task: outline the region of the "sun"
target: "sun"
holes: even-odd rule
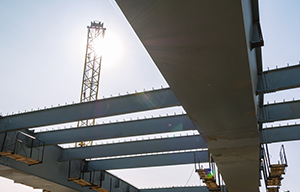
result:
[[[108,67],[114,66],[118,63],[120,63],[120,58],[122,54],[123,50],[121,41],[119,37],[114,33],[111,31],[105,31],[105,34],[103,39],[99,40],[96,45],[96,51],[100,53],[102,56],[102,64],[103,64]]]

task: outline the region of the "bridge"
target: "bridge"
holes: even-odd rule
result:
[[[209,162],[209,152],[216,163],[229,191],[258,191],[260,180],[260,144],[294,140],[298,140],[299,125],[262,129],[262,123],[300,118],[299,101],[263,105],[264,94],[299,87],[299,66],[288,67],[269,71],[262,71],[261,54],[261,46],[263,46],[263,39],[260,28],[257,1],[237,1],[214,3],[210,1],[158,1],[116,0],[119,6],[141,41],[170,86],[167,88],[77,104],[72,104],[48,109],[5,116],[0,118],[0,128],[3,144],[10,133],[21,133],[32,140],[40,140],[42,144],[28,144],[26,150],[42,147],[43,155],[37,165],[28,166],[2,154],[0,175],[25,184],[51,191],[92,191],[88,188],[83,188],[75,182],[69,181],[72,163],[80,165],[84,161],[84,166],[87,166],[86,172],[94,171],[100,174],[101,187],[109,191],[145,191],[149,192],[180,191],[182,188],[150,189],[138,189],[125,181],[103,170],[172,165],[194,163],[194,153],[199,157],[201,162]],[[165,117],[91,126],[75,129],[68,129],[36,133],[27,129],[94,118],[98,118],[169,107],[182,105],[187,113]],[[127,142],[78,148],[62,149],[58,144],[92,140],[108,139],[180,131],[197,129],[200,135]],[[206,187],[196,187],[187,189],[191,191],[208,191]],[[178,153],[164,153],[177,150],[185,151]],[[155,153],[152,155],[140,155],[138,154]],[[120,156],[122,158],[104,158]]]

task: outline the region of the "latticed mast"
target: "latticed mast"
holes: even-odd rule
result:
[[[97,100],[98,96],[98,92],[100,77],[100,73],[102,56],[99,47],[99,43],[101,47],[101,41],[104,37],[105,31],[106,30],[101,22],[93,21],[90,26],[86,27],[88,28],[87,45],[86,49],[85,62],[83,76],[81,92],[80,102],[83,102]],[[95,125],[95,119],[89,119],[85,120],[78,121],[78,127],[88,126]],[[83,146],[87,145],[92,144],[91,140],[90,142],[84,142],[76,143],[76,145]]]

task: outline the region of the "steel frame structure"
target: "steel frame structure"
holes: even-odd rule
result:
[[[100,76],[95,72],[93,77],[84,76],[82,81],[87,80],[82,87],[81,103],[19,114],[4,116],[0,116],[0,134],[13,131],[26,130],[29,135],[45,142],[45,155],[43,163],[29,167],[19,162],[0,156],[0,175],[13,179],[22,174],[26,176],[27,180],[19,181],[34,186],[41,186],[43,182],[48,181],[44,189],[50,190],[52,185],[58,185],[62,191],[91,191],[87,188],[82,188],[71,182],[67,182],[68,161],[84,161],[89,158],[161,152],[169,152],[173,150],[184,150],[180,153],[160,153],[150,155],[100,159],[92,161],[88,161],[88,165],[97,171],[113,169],[119,169],[158,166],[186,164],[194,163],[195,152],[200,157],[200,162],[209,162],[208,156],[211,152],[216,163],[221,162],[219,166],[229,165],[230,161],[222,161],[222,156],[232,160],[231,153],[235,155],[233,160],[236,164],[233,168],[238,170],[242,167],[235,162],[240,162],[239,155],[246,157],[242,161],[260,161],[258,156],[248,157],[250,148],[246,144],[251,142],[251,136],[246,136],[242,143],[240,131],[244,125],[244,121],[233,131],[239,133],[238,140],[232,138],[232,143],[225,145],[231,132],[226,136],[226,126],[223,122],[219,130],[203,130],[195,121],[196,115],[192,116],[194,106],[197,106],[196,111],[204,111],[202,115],[214,116],[218,111],[210,109],[215,103],[210,103],[209,108],[203,108],[203,103],[207,101],[201,97],[203,93],[192,98],[184,100],[174,85],[171,89],[164,89],[94,101],[97,97],[97,91],[93,88],[87,93],[88,89],[95,85]],[[274,104],[259,105],[263,100],[264,94],[275,91],[300,87],[300,79],[296,74],[300,71],[300,66],[294,66],[266,72],[258,69],[258,74],[254,74],[252,78],[256,80],[253,85],[253,93],[262,99],[254,103],[258,110],[252,113],[248,113],[244,116],[253,116],[255,124],[300,118],[300,101],[293,101]],[[162,139],[156,139],[144,141],[129,141],[125,143],[118,143],[100,146],[88,146],[84,148],[68,149],[60,148],[57,144],[67,142],[75,142],[122,137],[162,133],[198,129],[202,135]],[[98,125],[90,124],[89,119],[130,113],[181,105],[190,106],[186,101],[191,101],[192,108],[187,108],[187,115],[178,115],[174,116]],[[259,144],[296,140],[300,140],[299,134],[300,128],[299,124],[266,129],[254,129],[260,137],[255,137]],[[31,132],[26,129],[78,121],[84,123],[85,128],[59,130],[40,133]],[[86,60],[88,64],[85,69],[91,73],[95,69],[100,70],[101,63],[101,56],[96,56],[87,52],[96,48],[87,46]],[[196,191],[209,191],[204,187],[186,187],[180,188],[145,189],[139,189],[140,192],[175,192],[183,190]],[[107,189],[111,189],[111,180],[121,184],[123,180],[111,175],[103,182]],[[239,174],[243,171],[235,172],[231,169],[226,174],[230,173],[225,185],[229,186],[231,173]],[[258,180],[258,165],[256,169],[249,169],[247,173],[252,171],[256,174],[253,178]],[[254,59],[260,60],[259,46],[253,48],[257,55]],[[191,92],[187,92],[185,97],[197,94],[193,86]],[[198,149],[207,147],[210,151],[205,150],[193,152],[187,150],[191,149]],[[93,65],[93,58],[100,59],[98,68]],[[124,182],[122,190],[126,191],[131,185]],[[201,108],[194,104],[199,101],[203,101]],[[238,101],[234,100],[230,105],[222,105],[232,107]],[[239,175],[234,178],[235,183],[242,185],[235,181],[244,175]],[[249,26],[254,25],[251,20],[258,20],[249,18]],[[243,151],[233,151],[238,148],[240,144]],[[208,92],[213,87],[209,85],[205,90]],[[209,138],[204,134],[216,134]],[[221,101],[214,105],[220,108]],[[106,134],[91,134],[97,131]],[[178,79],[178,75],[174,76],[173,82]],[[112,190],[120,191],[115,185]],[[189,63],[184,60],[184,68]],[[245,86],[238,84],[237,89]],[[255,184],[250,183],[253,187],[257,191]],[[249,65],[245,71],[249,74]],[[94,110],[100,107],[106,110]],[[253,11],[254,18],[258,14]],[[237,93],[245,92],[238,89]],[[256,65],[261,68],[261,62]],[[170,70],[165,70],[167,76]],[[214,78],[220,78],[217,73]],[[222,169],[222,175],[227,172]],[[198,81],[199,75],[195,72]],[[79,111],[85,111],[84,115]],[[221,149],[215,150],[221,145]],[[231,189],[237,186],[231,185]],[[253,6],[252,11],[257,9]],[[189,51],[188,56],[193,54]],[[179,81],[187,80],[189,84],[188,78]],[[225,93],[232,97],[229,92]],[[103,34],[99,32],[98,37]],[[210,143],[205,141],[211,139]],[[225,152],[230,151],[231,155]],[[103,27],[99,23],[98,27]],[[221,71],[221,76],[225,72]],[[223,140],[220,136],[225,136]],[[255,43],[260,41],[251,41]],[[176,3],[184,3],[180,1]]]
[[[94,21],[87,27],[88,29],[87,42],[85,60],[81,92],[80,102],[94,101],[98,99],[98,93],[100,77],[100,73],[102,57],[100,50],[96,50],[100,43],[103,43],[100,41],[104,38],[105,30],[106,30],[103,26],[104,24],[100,22]],[[79,127],[95,125],[95,119],[88,119],[79,121],[77,126]],[[77,143],[74,145],[84,146],[88,145],[92,145],[92,141],[87,142],[83,142]]]
[[[91,22],[91,25],[87,27],[88,29],[87,44],[86,49],[85,62],[83,76],[81,92],[80,102],[84,102],[97,100],[98,98],[98,94],[100,75],[102,56],[98,49],[96,51],[97,46],[104,37],[105,31],[106,30],[103,26],[103,23],[94,21],[95,22]],[[78,122],[78,127],[80,127],[90,125],[94,125],[95,121],[94,119],[90,120],[82,120]]]

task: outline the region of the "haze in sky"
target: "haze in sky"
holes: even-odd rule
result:
[[[79,102],[86,45],[87,31],[86,27],[93,20],[102,21],[107,29],[106,33],[107,41],[102,63],[99,98],[115,96],[147,90],[158,89],[168,86],[150,57],[125,18],[113,0],[88,0],[84,1],[76,0],[57,0],[47,1],[29,0],[25,1],[19,0],[10,1],[4,0],[0,2],[0,55],[1,61],[0,80],[1,94],[0,111],[3,115],[55,105],[75,102]],[[300,18],[299,13],[300,1],[262,0],[260,4],[260,18],[265,44],[263,48],[263,69],[282,67],[288,64],[299,64],[300,42],[299,32],[300,28],[299,22]],[[138,187],[150,187],[188,185],[199,185],[199,176],[193,172],[193,165],[182,165],[164,168],[160,167],[148,169],[120,171],[111,171],[116,175]],[[281,191],[288,190],[297,192],[299,187],[298,176],[300,169],[298,164],[300,141],[284,142],[289,164],[288,171],[282,183]],[[40,189],[33,189],[13,182],[7,179],[0,178],[0,191],[11,192],[21,191],[28,192],[40,192]],[[300,99],[299,88],[292,91],[279,92],[265,97],[265,102]],[[281,143],[270,145],[271,160],[276,163]],[[172,108],[171,112],[181,113],[183,108]],[[169,173],[181,171],[181,176]]]

